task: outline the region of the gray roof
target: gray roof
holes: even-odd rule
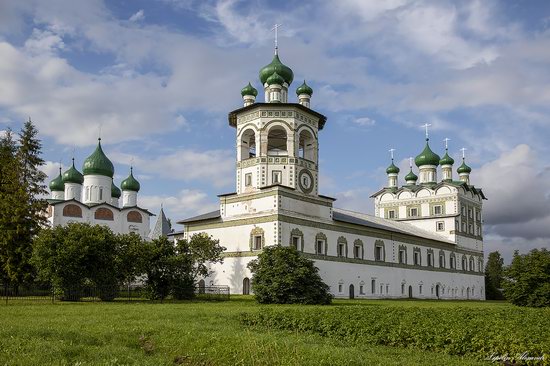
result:
[[[366,214],[335,208],[333,211],[333,220],[343,222],[359,225],[371,228],[383,230],[408,235],[444,242],[455,244],[454,242],[449,240],[443,236],[429,232],[407,223],[381,218]]]
[[[220,209],[214,211],[196,216],[186,219],[177,222],[178,224],[182,224],[199,221],[214,219],[219,218],[221,217],[220,213]]]
[[[152,239],[157,239],[162,236],[167,236],[172,231],[170,227],[170,225],[165,215],[162,206],[155,225],[149,236]]]

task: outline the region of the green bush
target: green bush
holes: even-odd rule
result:
[[[308,332],[355,344],[370,344],[401,347],[410,347],[428,351],[442,352],[453,355],[472,356],[482,360],[486,359],[492,355],[506,355],[517,358],[526,351],[529,356],[544,356],[545,364],[550,364],[550,340],[547,333],[550,328],[550,309],[505,308],[477,309],[463,307],[447,308],[414,308],[408,307],[366,308],[361,306],[347,306],[326,308],[312,307],[288,309],[263,308],[256,312],[240,314],[241,323],[248,326],[258,326],[272,329]],[[515,360],[520,364],[543,364],[539,361],[531,363]]]
[[[331,304],[332,296],[329,292],[329,286],[323,282],[313,261],[303,257],[296,249],[289,247],[273,246],[264,248],[263,252],[258,255],[258,259],[252,261],[247,265],[253,274],[252,287],[256,299],[259,303],[290,304],[294,303],[307,304]]]

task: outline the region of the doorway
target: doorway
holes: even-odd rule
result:
[[[243,280],[243,295],[249,295],[250,293],[250,282],[249,278],[245,277]]]
[[[355,296],[354,291],[354,285],[352,284],[350,284],[349,289],[349,299],[354,299]]]

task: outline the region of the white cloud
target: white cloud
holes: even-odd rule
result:
[[[144,10],[142,9],[140,9],[140,10],[133,14],[129,19],[130,22],[138,22],[144,20],[145,18]]]
[[[353,120],[353,123],[359,126],[364,127],[371,127],[375,125],[376,123],[376,121],[375,120],[368,117],[361,117]]]
[[[205,192],[198,190],[191,190],[185,189],[178,192],[177,195],[140,195],[138,198],[140,206],[148,208],[151,212],[158,213],[162,204],[166,216],[172,220],[173,229],[180,230],[182,226],[174,224],[177,221],[200,214],[215,210],[219,207],[219,202],[216,201],[217,197],[209,197]]]
[[[180,149],[165,155],[160,155],[151,158],[143,157],[136,157],[132,155],[124,153],[116,152],[111,153],[110,157],[116,162],[129,165],[132,160],[137,172],[142,171],[159,177],[178,180],[186,182],[193,181],[203,181],[215,187],[224,187],[228,186],[234,182],[234,175],[235,163],[233,151],[219,150],[213,150],[199,151],[184,149]]]

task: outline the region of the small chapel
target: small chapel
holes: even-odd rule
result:
[[[113,164],[105,154],[101,145],[100,137],[95,151],[84,161],[82,173],[76,169],[73,157],[72,166],[64,172],[59,167],[59,175],[50,182],[51,198],[47,200],[48,204],[47,215],[48,221],[51,226],[65,225],[72,222],[106,225],[115,233],[135,233],[144,238],[148,238],[150,231],[150,217],[154,215],[146,209],[138,206],[138,193],[140,189],[140,184],[134,176],[132,166],[128,177],[121,182],[120,188],[116,186],[113,179],[115,171]],[[162,211],[160,218],[166,220]]]
[[[400,170],[392,161],[387,170],[387,186],[373,194],[375,216],[332,207],[335,199],[320,194],[319,179],[319,135],[328,119],[311,107],[313,90],[305,81],[295,89],[296,99],[292,101],[289,92],[295,73],[282,62],[276,45],[273,60],[259,71],[259,79],[264,95],[263,101],[257,101],[258,91],[250,82],[242,90],[243,106],[229,113],[228,122],[236,137],[235,192],[219,195],[219,210],[178,221],[184,229],[171,235],[176,240],[191,237],[194,233],[207,232],[227,248],[223,264],[213,264],[213,275],[203,280],[211,284],[230,285],[232,293],[250,294],[251,274],[246,265],[265,247],[275,245],[292,246],[314,261],[323,280],[336,298],[390,298],[485,299],[484,288],[482,211],[484,192],[470,182],[471,168],[467,166],[463,154],[462,165],[457,169],[458,179],[453,176],[454,159],[446,151],[442,158],[431,149],[427,132],[423,151],[414,160],[419,176],[414,171],[411,158],[410,171],[401,183],[399,176]]]

